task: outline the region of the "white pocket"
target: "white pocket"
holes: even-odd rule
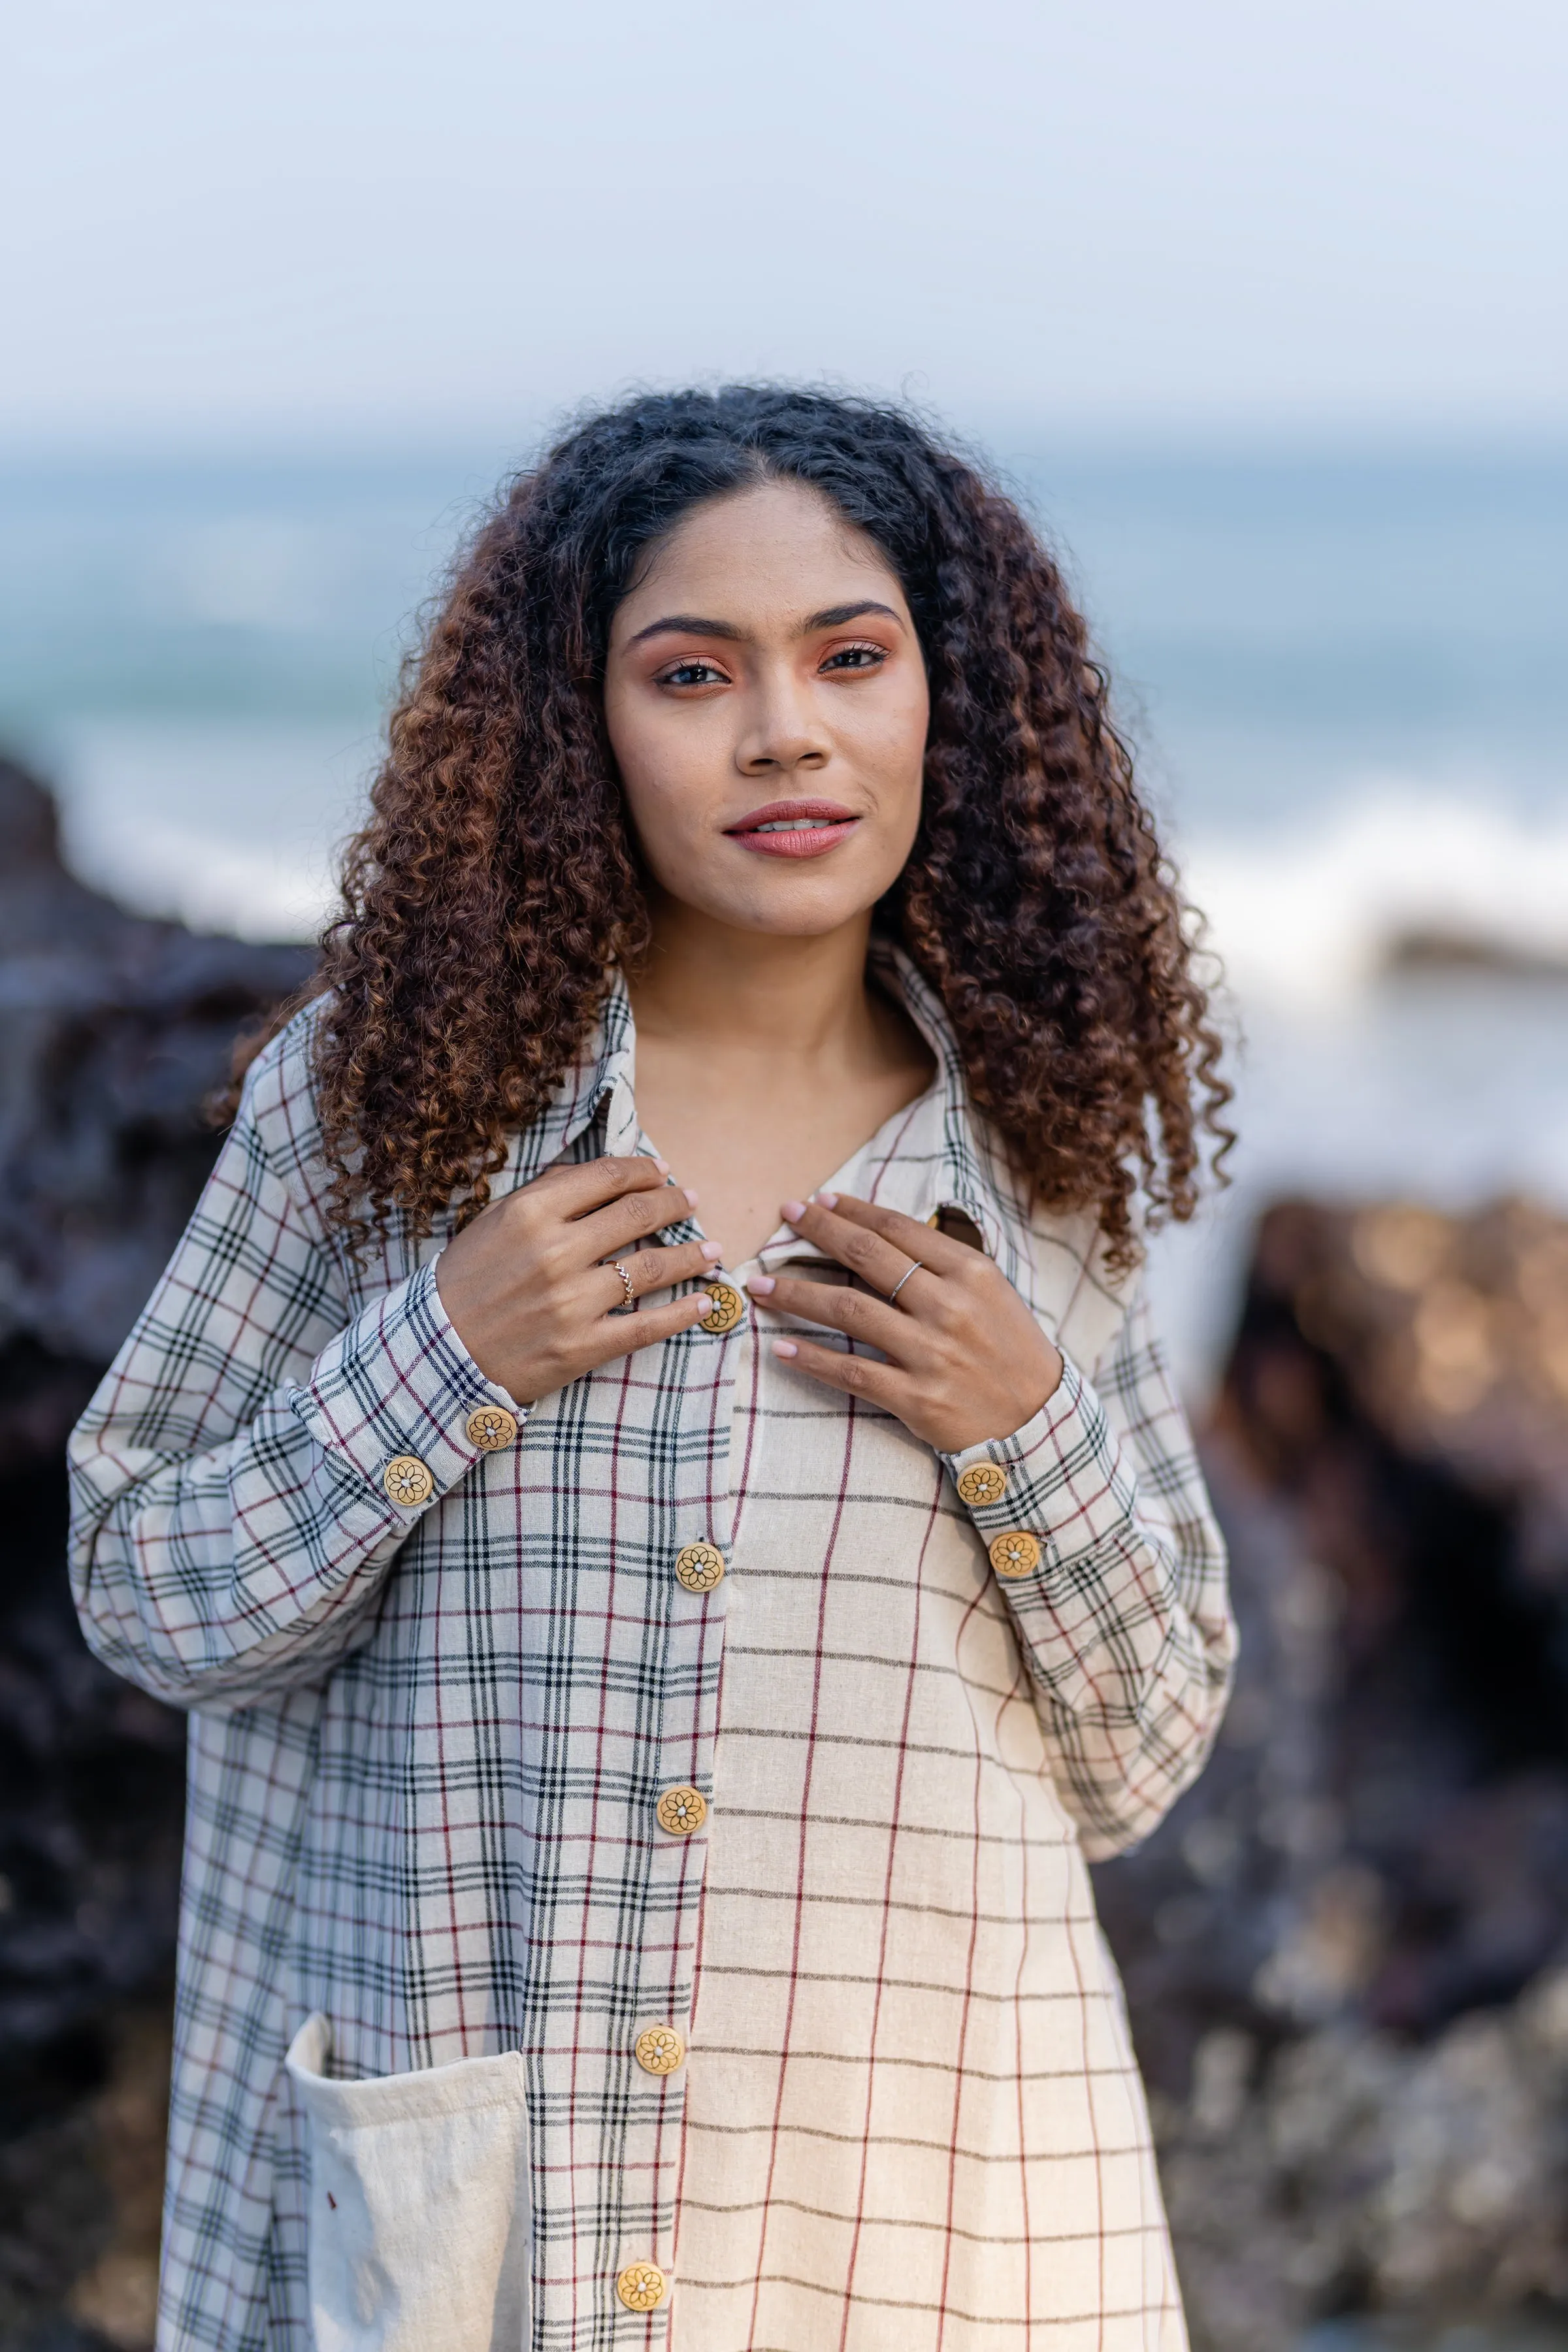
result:
[[[529,2134],[522,2056],[514,2052],[364,2081],[337,2081],[323,2073],[332,2039],[326,2017],[316,2012],[297,2033],[285,2062],[309,2119],[311,2163],[309,2232],[309,2284],[317,2352],[524,2352],[530,2338]]]

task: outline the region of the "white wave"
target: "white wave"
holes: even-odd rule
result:
[[[1224,960],[1232,991],[1244,1003],[1261,1000],[1299,1007],[1343,1008],[1373,977],[1390,941],[1405,932],[1436,930],[1554,958],[1568,955],[1568,816],[1534,819],[1475,796],[1435,795],[1403,779],[1374,777],[1328,818],[1255,835],[1200,835],[1190,842],[1182,863],[1186,891],[1209,920],[1212,944]]]
[[[80,877],[139,911],[177,918],[195,929],[222,930],[252,940],[315,938],[333,897],[334,845],[354,819],[374,741],[346,728],[226,721],[81,721],[58,738],[56,755],[68,856]]]
[[[91,859],[92,878],[110,887],[123,904],[179,920],[196,932],[218,932],[261,941],[312,940],[319,933],[332,896],[330,877],[321,859],[298,856],[286,845],[234,845],[197,827],[144,821],[132,836],[104,845],[113,856]]]

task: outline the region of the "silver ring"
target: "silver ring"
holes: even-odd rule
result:
[[[614,1270],[618,1276],[625,1290],[625,1304],[627,1308],[634,1307],[636,1295],[631,1280],[625,1265],[619,1260],[611,1262]]]
[[[921,1270],[923,1262],[914,1259],[904,1274],[888,1295],[889,1303],[895,1301],[899,1293],[915,1271]]]

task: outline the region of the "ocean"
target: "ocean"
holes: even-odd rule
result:
[[[1062,554],[1109,664],[1150,794],[1219,958],[1238,1090],[1234,1185],[1196,1228],[1158,1244],[1152,1274],[1187,1387],[1201,1393],[1222,1356],[1256,1212],[1281,1192],[1412,1194],[1456,1206],[1511,1190],[1568,1202],[1568,452],[1543,449],[1130,453],[1054,446],[1019,432],[997,441],[1007,473]],[[331,858],[374,765],[380,716],[425,603],[505,463],[475,451],[405,458],[0,463],[0,739],[55,782],[76,869],[132,906],[255,937],[309,937],[329,898]]]

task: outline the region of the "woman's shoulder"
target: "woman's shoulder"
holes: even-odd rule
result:
[[[324,1160],[315,1070],[316,1042],[331,1000],[323,993],[304,1005],[258,1053],[246,1076],[236,1123],[236,1131],[246,1130],[284,1183],[305,1206],[317,1201],[331,1181]]]
[[[1119,1337],[1139,1290],[1141,1265],[1113,1265],[1097,1204],[1058,1210],[1044,1205],[997,1140],[988,1168],[1000,1209],[1025,1265],[1029,1303],[1064,1349],[1086,1370],[1101,1360]]]
[[[1034,1206],[1028,1220],[1029,1243],[1037,1280],[1056,1329],[1058,1344],[1087,1370],[1101,1360],[1119,1337],[1138,1292],[1141,1267],[1121,1268],[1108,1264],[1108,1247],[1097,1210],[1091,1207],[1063,1213]]]

